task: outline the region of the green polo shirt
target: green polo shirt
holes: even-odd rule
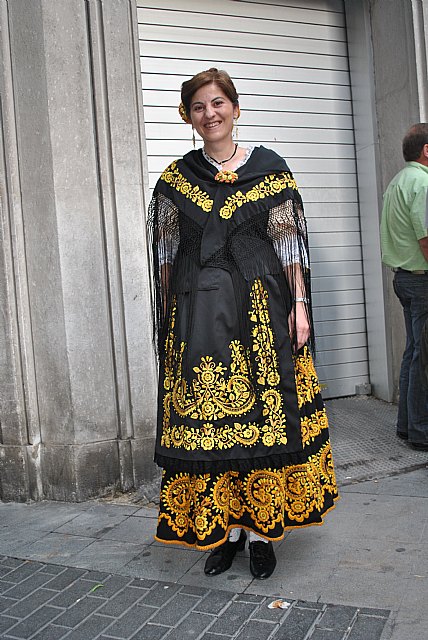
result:
[[[407,270],[428,270],[428,264],[423,255],[418,241],[428,235],[427,227],[428,223],[428,167],[413,161],[407,163],[405,167],[394,177],[388,186],[384,196],[380,233],[381,237],[382,261],[387,265],[394,268],[400,267]]]

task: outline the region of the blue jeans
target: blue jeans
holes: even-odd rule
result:
[[[428,318],[428,272],[425,275],[399,271],[394,276],[394,290],[403,307],[406,331],[406,345],[401,365],[399,385],[399,402],[397,426],[397,431],[401,436],[408,437],[409,442],[419,444],[428,444],[428,389],[424,383],[420,355],[420,340],[423,327]]]

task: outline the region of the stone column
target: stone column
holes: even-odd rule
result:
[[[374,93],[378,135],[378,169],[380,180],[379,190],[381,197],[391,179],[404,165],[401,148],[402,138],[412,123],[428,120],[427,53],[428,29],[428,0],[369,0],[374,70]],[[405,342],[405,333],[402,309],[392,289],[392,272],[384,266],[383,272],[386,310],[386,333],[389,346],[390,364],[393,383],[393,398],[397,399],[399,371]]]
[[[151,339],[150,292],[146,240],[142,159],[144,150],[134,3],[130,0],[1,0],[2,42],[2,142],[5,180],[2,184],[1,202],[3,250],[0,259],[6,278],[0,293],[3,326],[0,340],[6,342],[5,371],[0,374],[2,405],[0,460],[2,499],[39,498],[78,500],[97,495],[114,486],[125,490],[153,480],[156,474],[152,459],[155,414],[156,377]]]

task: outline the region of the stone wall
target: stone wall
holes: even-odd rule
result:
[[[0,376],[1,442],[0,446],[1,498],[81,500],[117,486],[124,490],[152,481],[156,474],[152,461],[156,397],[156,374],[151,337],[150,291],[145,228],[145,210],[142,162],[144,150],[134,3],[130,0],[103,2],[96,0],[1,0],[1,67],[1,215],[0,288]]]

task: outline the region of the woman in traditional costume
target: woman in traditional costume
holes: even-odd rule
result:
[[[324,514],[333,507],[337,494],[326,415],[311,354],[313,343],[308,242],[301,198],[294,179],[284,159],[262,146],[243,148],[233,141],[232,128],[239,115],[238,94],[227,72],[209,69],[182,84],[180,116],[199,133],[205,145],[168,165],[156,185],[149,211],[155,286],[155,321],[160,368],[158,421],[155,460],[163,469],[156,540],[211,551],[204,568],[207,575],[217,575],[230,567],[237,551],[243,550],[249,532],[250,570],[255,578],[269,578],[277,565],[272,542],[282,539],[287,529],[322,523]]]

